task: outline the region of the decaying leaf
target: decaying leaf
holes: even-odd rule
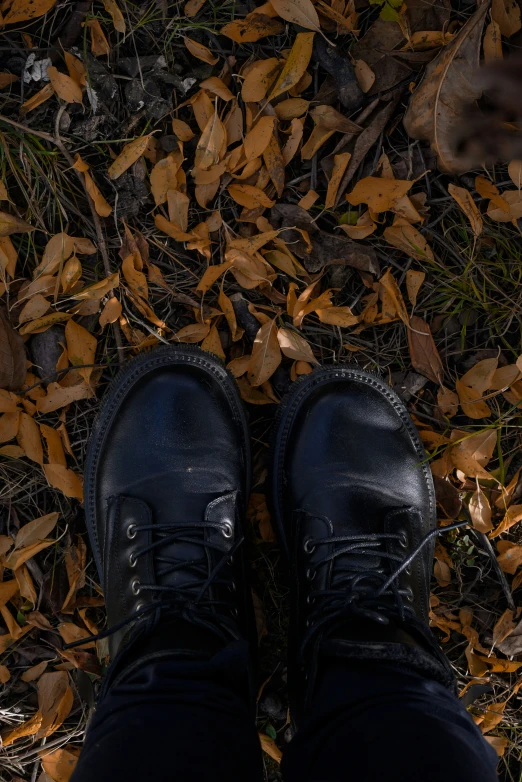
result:
[[[428,325],[423,319],[417,316],[411,316],[408,334],[409,349],[413,367],[418,372],[434,382],[442,385],[443,374],[444,374],[443,366]]]
[[[138,138],[126,145],[118,156],[111,165],[108,170],[109,177],[113,180],[118,178],[144,154],[148,146],[151,136],[150,134]]]
[[[470,222],[473,232],[477,237],[482,233],[483,227],[483,222],[479,211],[469,192],[464,188],[455,186],[452,182],[448,186],[448,191],[459,205]]]
[[[259,330],[255,339],[249,364],[248,373],[248,379],[250,384],[254,387],[260,386],[271,377],[281,362],[282,358],[277,334],[278,330],[275,320],[268,320]]]
[[[476,73],[478,68],[483,25],[489,7],[488,3],[483,3],[450,42],[444,47],[436,58],[427,66],[424,78],[411,97],[404,119],[404,125],[407,132],[412,138],[428,141],[437,154],[439,167],[444,171],[455,173],[462,173],[470,167],[462,155],[457,154],[455,146],[463,119],[464,107],[480,97],[481,91],[476,79]]]
[[[315,33],[298,33],[292,48],[283,69],[269,95],[267,100],[271,100],[277,96],[289,90],[297,84],[303,76],[307,68],[311,58]]]
[[[0,307],[0,388],[15,391],[20,389],[24,382],[26,374],[26,356],[24,344],[22,339],[12,326],[4,309]]]
[[[217,63],[219,58],[213,55],[207,47],[196,41],[184,36],[183,40],[186,47],[191,54],[195,57],[210,65],[213,65]]]
[[[319,18],[311,0],[274,0],[271,4],[279,16],[285,20],[301,26],[302,27],[320,32]]]

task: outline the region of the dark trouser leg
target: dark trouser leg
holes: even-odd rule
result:
[[[148,780],[162,782],[258,782],[262,776],[261,753],[251,707],[248,703],[246,675],[248,663],[247,643],[235,642],[208,661],[168,660],[147,663],[111,688],[96,709],[72,782],[144,782]]]
[[[390,664],[362,662],[357,664],[336,662],[324,671],[317,687],[313,704],[285,753],[282,765],[285,782],[402,782],[495,782],[497,758],[455,696],[438,683]]]

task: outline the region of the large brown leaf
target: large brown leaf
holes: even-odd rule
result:
[[[413,368],[421,374],[434,382],[441,384],[443,376],[443,366],[428,325],[423,319],[417,316],[410,317],[410,329],[408,329],[408,338],[410,354]]]
[[[23,339],[20,336],[12,327],[5,311],[6,310],[0,309],[0,387],[13,391],[19,390],[25,380],[26,372],[26,357]]]
[[[470,104],[481,96],[481,90],[475,79],[475,73],[478,69],[482,31],[486,14],[489,7],[489,2],[485,2],[466,23],[455,37],[443,48],[438,56],[428,65],[423,80],[412,96],[404,120],[404,126],[408,134],[413,138],[428,141],[437,154],[439,168],[446,172],[461,173],[469,170],[470,164],[461,156],[457,156],[453,148],[463,120],[463,107]]]

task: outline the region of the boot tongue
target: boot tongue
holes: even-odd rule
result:
[[[162,586],[177,587],[182,586],[196,596],[219,559],[233,546],[234,539],[237,492],[210,498],[201,514],[201,495],[193,498],[192,508],[185,503],[186,519],[175,519],[171,528],[158,530],[155,534],[155,540],[164,540],[163,544],[157,546],[154,552],[154,561],[157,583]],[[216,527],[198,528],[191,525],[191,521],[216,523]],[[218,551],[204,548],[206,541],[218,547]],[[174,532],[178,533],[176,539],[170,540]],[[229,530],[231,534],[225,535]]]

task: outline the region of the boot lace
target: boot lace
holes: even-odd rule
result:
[[[233,595],[236,589],[234,580],[223,573],[224,568],[233,563],[233,556],[243,542],[244,537],[238,537],[231,547],[225,552],[220,544],[204,538],[206,530],[213,529],[219,532],[226,538],[232,537],[234,531],[231,523],[204,521],[184,525],[179,523],[145,524],[131,524],[127,529],[127,536],[132,539],[144,532],[152,531],[156,539],[132,553],[130,563],[133,567],[141,556],[155,551],[156,581],[179,570],[191,578],[178,585],[142,582],[136,577],[131,585],[134,594],[153,593],[153,599],[144,604],[138,603],[135,611],[103,632],[66,644],[63,649],[71,649],[86,643],[103,639],[144,617],[160,611],[208,629],[227,641],[237,633],[234,620],[237,616]],[[164,553],[165,547],[173,543],[193,544],[201,548],[201,556],[190,559],[180,559]],[[228,587],[231,599],[216,599],[214,590],[216,586]],[[209,568],[209,554],[212,550],[223,554],[213,569]]]
[[[306,649],[322,629],[352,617],[366,618],[384,625],[389,624],[390,616],[396,616],[403,622],[410,616],[415,616],[414,610],[407,602],[413,598],[412,590],[400,588],[398,580],[401,573],[406,570],[430,541],[442,534],[469,524],[469,519],[430,531],[405,558],[386,550],[386,544],[391,541],[404,542],[404,535],[400,533],[337,536],[328,538],[307,538],[304,544],[305,553],[311,554],[318,547],[336,545],[335,550],[309,565],[306,574],[309,581],[314,581],[319,568],[336,563],[331,588],[312,590],[308,593],[307,602],[312,606],[306,622],[307,630],[302,641],[302,652]],[[380,566],[370,569],[346,562],[336,564],[337,559],[346,555],[378,557]]]

